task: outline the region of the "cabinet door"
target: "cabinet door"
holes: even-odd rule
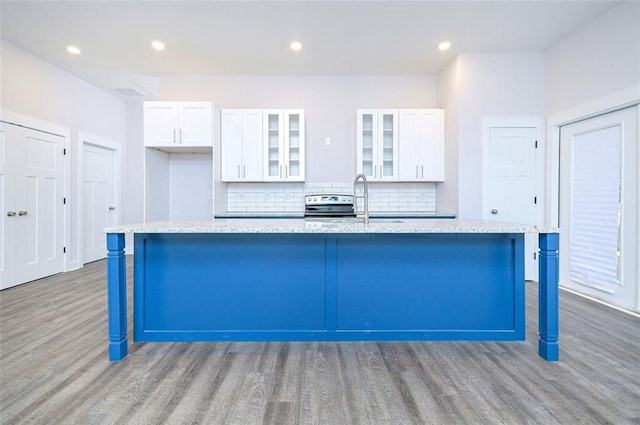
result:
[[[222,181],[230,182],[241,181],[242,173],[242,110],[238,109],[221,110],[221,177]]]
[[[304,110],[285,110],[284,115],[285,122],[284,125],[285,130],[284,135],[284,178],[289,181],[305,181],[305,139]]]
[[[399,160],[398,164],[399,170],[399,181],[418,181],[422,178],[420,175],[421,171],[419,133],[419,122],[421,116],[417,110],[413,109],[400,109],[399,114],[398,132],[399,138]]]
[[[144,145],[152,147],[171,147],[176,146],[178,134],[178,104],[175,102],[144,102],[143,111]]]
[[[279,180],[283,178],[283,162],[284,156],[283,149],[283,114],[281,110],[263,110],[264,151],[264,180],[267,181]]]
[[[213,124],[212,106],[210,102],[180,102],[178,105],[178,121],[179,125],[177,139],[179,145],[187,147],[208,146],[212,146]]]
[[[421,181],[444,181],[444,111],[440,109],[427,109],[419,111],[418,132],[418,145],[420,161],[419,174]]]
[[[361,109],[357,111],[357,174],[363,174],[370,180],[376,179],[374,174],[378,164],[377,159],[377,145],[378,141],[377,132],[378,125],[377,116],[377,110]]]
[[[378,165],[377,170],[374,170],[374,175],[376,180],[391,181],[398,179],[398,135],[397,131],[398,125],[398,115],[397,110],[379,110],[378,115]]]
[[[244,181],[262,181],[263,177],[263,121],[262,110],[258,109],[242,110],[242,177]]]

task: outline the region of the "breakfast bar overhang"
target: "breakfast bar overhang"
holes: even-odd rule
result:
[[[216,220],[193,222],[159,222],[107,228],[108,273],[109,359],[115,361],[125,359],[127,352],[125,233],[134,233],[134,341],[346,341],[459,340],[516,341],[525,339],[524,233],[539,233],[539,355],[550,361],[558,360],[558,230],[503,223],[454,220],[373,220],[368,224],[355,221],[319,222],[292,219]]]

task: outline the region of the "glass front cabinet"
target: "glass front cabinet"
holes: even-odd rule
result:
[[[360,109],[356,112],[358,117],[357,128],[357,172],[363,174],[371,181],[389,181],[398,180],[398,111],[382,109]]]
[[[264,181],[292,181],[303,182],[305,178],[305,146],[304,110],[263,110],[264,127],[265,132],[264,139]]]

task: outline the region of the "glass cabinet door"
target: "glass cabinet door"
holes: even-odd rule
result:
[[[358,119],[357,132],[358,130],[357,172],[363,174],[369,179],[375,179],[377,167],[377,110],[358,110]]]
[[[279,179],[282,174],[281,152],[282,138],[282,114],[278,112],[265,112],[264,119],[265,123],[264,127],[266,132],[265,137],[265,179]]]
[[[289,162],[285,170],[286,172],[286,178],[294,178],[302,176],[301,175],[301,118],[299,113],[292,113],[287,115],[289,125],[287,126],[288,138],[289,143],[287,147],[288,151],[288,156]]]
[[[380,164],[377,177],[382,179],[395,177],[396,173],[395,169],[396,165],[394,161],[394,156],[396,149],[394,141],[395,131],[395,113],[382,113],[382,127],[381,131],[382,137],[382,144]]]

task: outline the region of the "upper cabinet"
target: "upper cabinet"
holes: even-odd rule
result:
[[[398,181],[398,150],[399,146],[398,131],[398,111],[383,109],[358,109],[357,114],[357,172],[365,175],[371,181]]]
[[[263,181],[263,120],[262,109],[222,109],[221,114],[221,139],[222,143],[221,152],[221,177],[224,182]]]
[[[401,181],[405,182],[422,181],[444,181],[444,111],[439,109],[358,109],[357,114],[357,172],[362,173],[371,181]]]
[[[399,181],[444,181],[444,109],[400,109],[399,114]]]
[[[144,102],[144,142],[146,147],[166,147],[170,148],[191,147],[211,147],[213,139],[213,104],[209,102]]]
[[[263,110],[263,129],[264,133],[263,142],[264,149],[263,154],[264,164],[263,181],[284,181],[303,182],[305,178],[305,122],[304,111],[296,109],[276,110]]]

